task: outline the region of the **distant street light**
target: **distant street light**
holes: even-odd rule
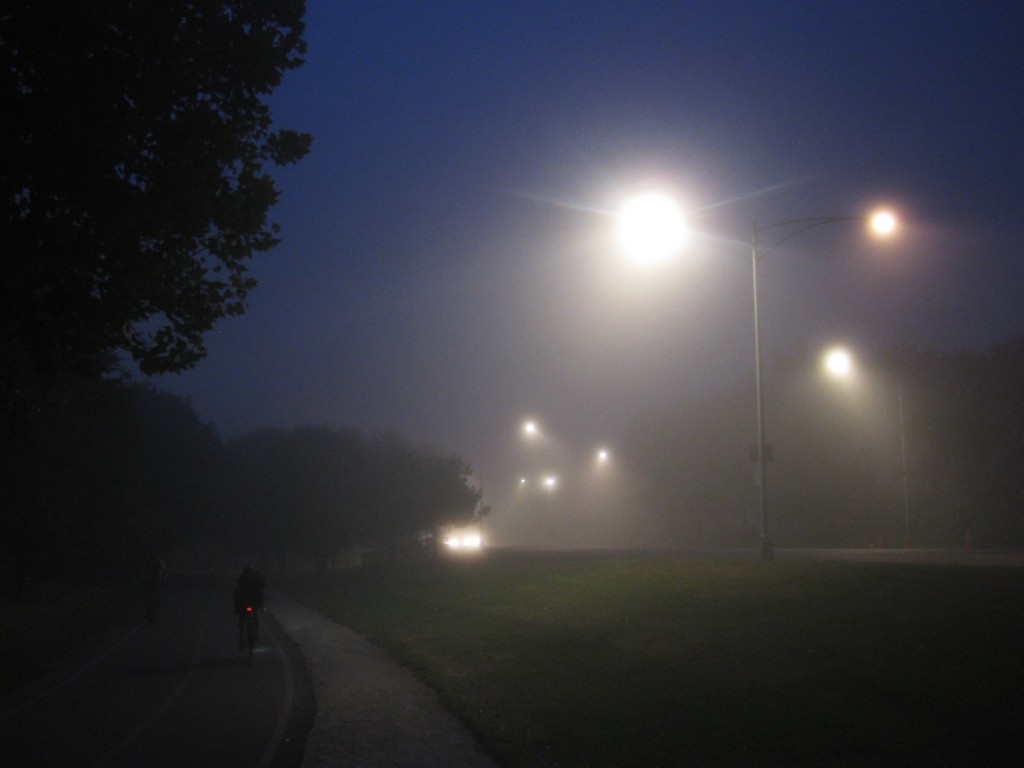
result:
[[[896,389],[900,446],[900,471],[901,481],[904,543],[909,545],[909,508],[908,473],[906,447],[906,434],[902,390],[902,386],[898,381]],[[853,365],[851,356],[846,350],[834,349],[825,354],[825,368],[831,375],[843,378],[847,377],[851,374]]]
[[[826,353],[824,360],[824,364],[827,371],[833,376],[844,377],[848,376],[852,370],[852,359],[849,353],[845,349],[839,348],[833,348]]]

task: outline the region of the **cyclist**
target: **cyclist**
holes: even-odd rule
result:
[[[237,581],[234,593],[234,608],[238,617],[239,637],[239,648],[245,647],[245,618],[246,608],[251,607],[258,617],[258,612],[263,610],[265,582],[257,570],[252,565],[247,565],[242,571]]]

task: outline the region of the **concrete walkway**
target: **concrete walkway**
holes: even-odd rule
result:
[[[435,693],[367,640],[286,596],[275,592],[267,608],[301,650],[312,680],[316,702],[315,720],[306,744],[303,768],[494,768],[494,764],[462,724],[441,705]]]

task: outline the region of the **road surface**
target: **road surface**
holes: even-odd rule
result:
[[[301,764],[303,744],[312,722],[314,703],[307,673],[294,645],[273,621],[263,621],[260,643],[250,665],[247,652],[238,649],[237,625],[231,607],[231,582],[206,582],[169,586],[156,625],[140,621],[121,628],[93,650],[85,660],[80,658],[30,687],[17,698],[6,702],[0,715],[3,749],[1,763],[12,766],[75,766],[109,768],[134,766],[292,768]]]

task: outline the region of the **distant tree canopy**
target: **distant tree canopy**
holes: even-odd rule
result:
[[[294,163],[307,153],[312,138],[294,131],[274,129],[266,100],[286,71],[302,64],[304,0],[247,1],[197,0],[58,2],[51,0],[10,0],[0,10],[0,152],[0,251],[4,256],[0,309],[0,389],[9,407],[25,391],[68,374],[96,374],[117,350],[128,352],[146,374],[188,369],[205,355],[203,336],[220,317],[240,314],[254,281],[247,275],[246,260],[276,244],[277,226],[267,222],[267,212],[279,196],[266,166]]]
[[[357,544],[386,551],[414,541],[420,533],[473,519],[480,495],[468,482],[470,467],[460,458],[414,448],[397,435],[365,436],[356,430],[304,427],[291,430],[260,430],[225,443],[212,426],[202,422],[188,402],[147,386],[107,379],[77,380],[65,407],[46,411],[23,442],[0,463],[0,570],[5,578],[26,571],[54,574],[135,573],[147,552],[170,552],[198,541],[231,552],[260,552],[283,568],[290,555],[312,559],[322,566],[342,550]]]
[[[8,451],[0,467],[0,485],[4,490],[0,529],[0,563],[5,571],[37,571],[60,574],[121,573],[137,564],[146,549],[161,551],[196,537],[220,497],[218,486],[222,464],[220,439],[211,427],[202,424],[188,403],[146,387],[99,379],[78,381],[66,391],[65,407],[44,411],[14,451]]]
[[[238,536],[284,565],[289,550],[313,557],[321,568],[339,551],[357,544],[387,550],[411,541],[417,534],[473,519],[480,496],[468,483],[470,468],[461,458],[415,449],[395,434],[367,438],[355,430],[335,430],[325,427],[305,427],[293,430],[260,430],[227,443],[229,494],[226,506]]]
[[[963,537],[969,533],[975,543],[986,546],[1024,546],[1024,335],[1018,335],[992,347],[987,353],[961,353],[945,356],[926,353],[912,358],[903,374],[912,491],[917,495],[918,506],[911,510],[919,525],[931,523],[935,535],[953,531]],[[928,518],[937,511],[945,513],[937,519]]]

